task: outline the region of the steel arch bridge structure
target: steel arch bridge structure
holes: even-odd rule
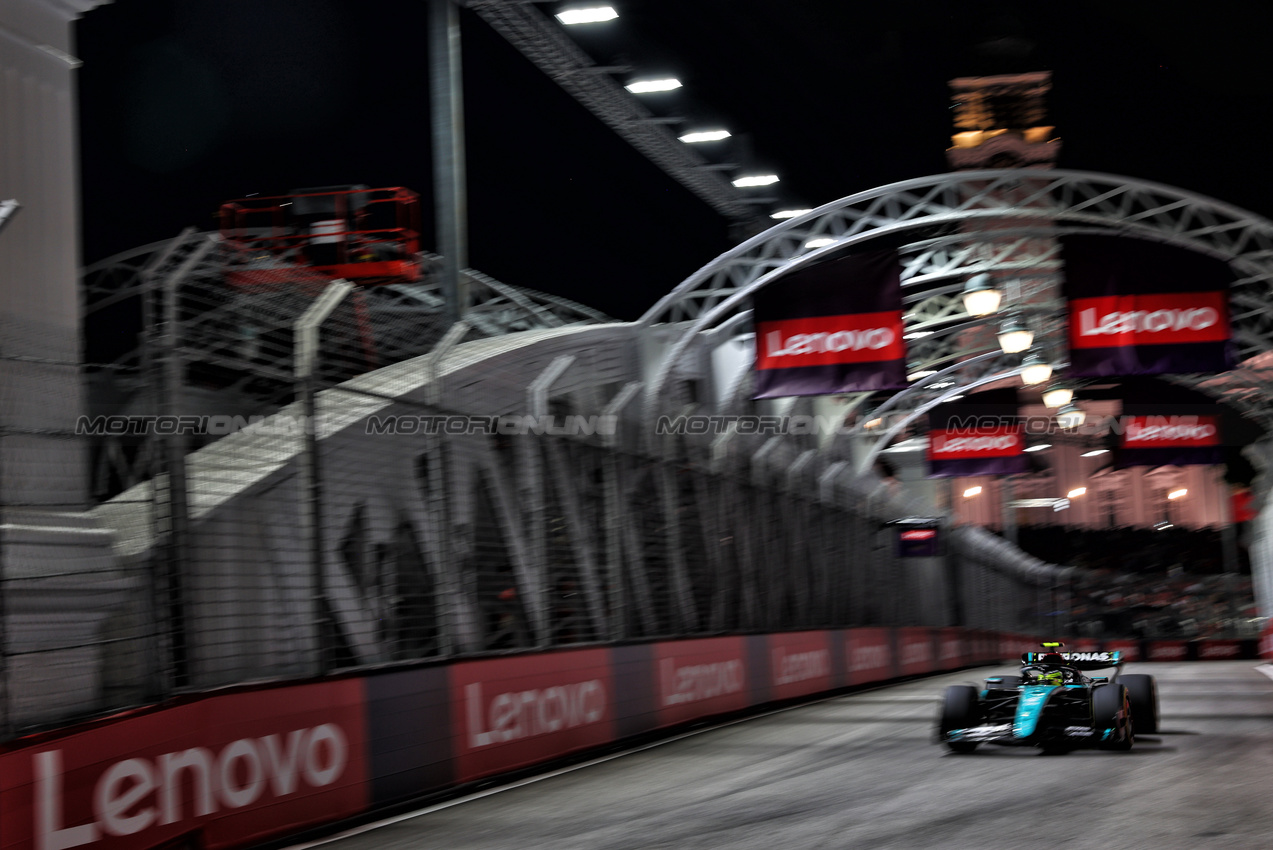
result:
[[[654,368],[649,390],[650,410],[661,410],[676,381],[711,348],[750,330],[750,295],[784,274],[849,248],[884,244],[897,247],[903,262],[902,281],[911,372],[925,374],[903,393],[881,402],[881,409],[920,410],[972,387],[1012,376],[1017,370],[1017,356],[999,354],[992,336],[982,335],[983,346],[969,347],[967,332],[986,325],[966,313],[961,302],[962,283],[971,275],[984,272],[1017,278],[1021,305],[1035,310],[1044,336],[1055,346],[1063,329],[1057,284],[1061,267],[1057,236],[1078,233],[1111,234],[1169,243],[1228,262],[1237,277],[1231,294],[1233,328],[1241,365],[1225,376],[1182,376],[1180,381],[1208,389],[1267,427],[1273,423],[1273,407],[1265,402],[1273,385],[1268,360],[1273,340],[1273,222],[1218,201],[1164,185],[1123,177],[1074,171],[1013,169],[943,174],[889,185],[841,199],[761,233],[700,269],[663,298],[640,320],[645,327],[674,326],[666,353]],[[861,421],[873,420],[880,409],[864,409]],[[734,382],[746,386],[746,377],[739,373]],[[734,392],[735,404],[749,394]]]

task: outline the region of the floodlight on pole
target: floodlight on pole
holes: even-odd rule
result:
[[[1009,354],[1027,351],[1033,342],[1033,334],[1019,318],[1012,317],[1002,323],[998,336],[998,340],[1003,352]]]
[[[1032,386],[1044,383],[1050,379],[1053,366],[1036,353],[1029,353],[1022,361],[1021,377],[1024,384]]]
[[[971,277],[965,284],[962,297],[965,308],[970,315],[977,317],[983,317],[995,313],[1001,304],[1002,294],[994,285],[990,275],[982,273]]]
[[[771,174],[763,175],[752,175],[740,177],[732,181],[732,185],[739,188],[759,187],[771,185],[779,181],[779,176]]]
[[[681,142],[690,144],[717,141],[731,137],[731,133],[726,130],[712,130],[708,131],[700,131],[688,133],[678,138]]]
[[[625,88],[630,92],[636,94],[652,93],[670,91],[681,87],[682,83],[674,78],[655,79],[635,81],[626,85]]]
[[[1085,412],[1075,404],[1071,403],[1063,406],[1058,412],[1056,417],[1058,425],[1064,429],[1072,429],[1081,426],[1084,422],[1086,417]]]
[[[560,11],[554,16],[564,25],[574,25],[609,21],[618,17],[617,13],[613,7],[607,6],[595,6],[593,7],[579,7]]]

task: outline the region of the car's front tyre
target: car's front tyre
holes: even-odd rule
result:
[[[1133,716],[1127,688],[1121,684],[1107,684],[1096,688],[1093,694],[1093,720],[1096,731],[1102,738],[1099,745],[1101,749],[1116,751],[1130,751],[1134,743]]]
[[[1158,732],[1159,722],[1158,697],[1154,677],[1143,674],[1129,674],[1119,676],[1117,681],[1127,688],[1130,703],[1138,732],[1145,734],[1152,734]]]

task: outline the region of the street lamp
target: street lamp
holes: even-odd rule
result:
[[[970,315],[977,317],[982,317],[992,314],[998,310],[1002,299],[1002,294],[994,285],[990,276],[983,273],[971,277],[965,284],[962,297],[965,308]]]
[[[1029,349],[1033,341],[1033,334],[1019,318],[1011,317],[1002,323],[998,336],[998,340],[1003,352],[1008,354],[1019,353]]]
[[[1022,362],[1021,378],[1025,385],[1036,385],[1044,383],[1050,379],[1052,372],[1052,366],[1037,353],[1031,353],[1026,355]]]
[[[1073,397],[1073,390],[1060,385],[1051,387],[1042,393],[1042,397],[1043,403],[1050,408],[1060,408],[1070,403]]]
[[[1063,429],[1069,430],[1081,426],[1085,420],[1085,412],[1075,404],[1071,403],[1063,406],[1058,412],[1056,417],[1058,425]]]

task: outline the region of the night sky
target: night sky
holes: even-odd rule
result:
[[[947,171],[944,154],[951,133],[947,81],[955,76],[1053,70],[1052,119],[1063,142],[1060,167],[1120,174],[1171,184],[1273,217],[1273,169],[1268,152],[1273,79],[1268,67],[1273,3],[1167,4],[1143,2],[849,2],[845,0],[612,0],[620,19],[569,32],[597,62],[676,74],[686,88],[645,101],[656,114],[686,116],[693,128],[719,122],[737,135],[710,150],[711,158],[774,170],[784,205],[814,206],[885,183]],[[85,263],[177,233],[188,224],[210,229],[219,203],[251,193],[274,194],[300,187],[352,183],[415,188],[426,202],[425,245],[432,248],[425,0],[115,0],[78,22]],[[462,12],[471,266],[502,281],[569,297],[624,319],[633,319],[686,276],[732,245],[725,220],[615,136],[469,11]]]

